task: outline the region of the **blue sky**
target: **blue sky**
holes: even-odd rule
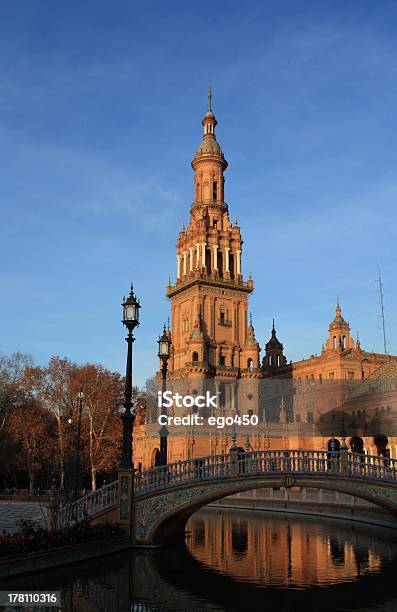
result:
[[[384,282],[387,330],[390,352],[397,353],[396,315],[397,155],[397,74],[396,3],[280,1],[259,2],[78,2],[3,2],[0,8],[0,194],[1,352],[21,351],[32,353],[37,363],[45,363],[54,353],[81,362],[100,362],[113,369],[124,369],[125,351],[120,302],[132,279],[143,306],[135,347],[135,381],[140,384],[156,370],[157,337],[168,311],[165,289],[168,275],[175,276],[175,245],[180,225],[187,220],[193,196],[191,159],[199,142],[209,80],[213,89],[213,105],[218,121],[217,135],[229,163],[225,189],[232,219],[238,218],[244,238],[243,272],[252,272],[256,289],[251,301],[257,337],[261,345],[268,339],[273,315],[288,358],[298,359],[320,351],[339,294],[344,314],[366,349],[383,350],[375,280],[380,266]]]

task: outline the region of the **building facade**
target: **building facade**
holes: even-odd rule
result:
[[[384,362],[397,362],[397,358],[363,350],[358,339],[352,339],[349,323],[345,320],[338,299],[335,315],[329,326],[328,337],[319,354],[296,362],[287,362],[283,345],[278,338],[274,324],[261,361],[260,352],[249,310],[249,297],[255,288],[251,276],[245,278],[242,271],[243,241],[237,220],[232,223],[225,197],[225,172],[228,165],[216,136],[217,121],[213,112],[209,91],[207,111],[202,121],[203,135],[191,164],[193,171],[193,200],[187,225],[182,225],[176,244],[176,277],[173,283],[169,280],[166,290],[172,313],[170,334],[172,347],[166,384],[167,390],[193,396],[209,391],[218,397],[218,408],[197,410],[205,418],[216,413],[228,416],[258,415],[258,426],[248,428],[235,425],[231,427],[168,427],[168,462],[227,452],[230,448],[233,429],[241,450],[283,449],[324,449],[329,447],[331,437],[343,434],[323,416],[343,409],[349,390],[373,374]],[[137,466],[145,468],[157,464],[159,459],[159,425],[151,412],[151,418],[135,427],[134,450]],[[173,406],[167,414],[185,416],[191,413],[192,409]],[[373,448],[372,432],[363,443],[363,448]]]

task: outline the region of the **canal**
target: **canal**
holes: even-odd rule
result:
[[[195,514],[189,522],[186,541],[156,550],[126,552],[86,563],[6,581],[8,589],[62,590],[63,612],[101,611],[105,612],[150,611],[275,611],[280,612],[397,611],[397,534],[393,531],[367,525],[362,523],[278,513],[206,508]]]

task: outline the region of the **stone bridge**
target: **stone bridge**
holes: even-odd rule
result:
[[[134,479],[133,510],[130,517],[130,533],[135,544],[150,545],[161,544],[183,535],[186,523],[190,516],[201,507],[229,495],[248,490],[266,487],[308,487],[335,490],[365,499],[384,508],[397,515],[397,460],[382,457],[351,453],[343,449],[337,452],[333,451],[275,450],[240,453],[231,450],[228,454],[191,459],[135,473]],[[58,520],[63,525],[86,520],[96,522],[119,522],[118,480],[89,494],[73,503],[61,507]]]

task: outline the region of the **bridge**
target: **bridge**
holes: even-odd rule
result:
[[[384,508],[397,515],[397,460],[384,457],[352,453],[343,449],[339,451],[295,450],[272,450],[241,453],[233,449],[227,454],[196,458],[136,472],[134,478],[134,498],[131,525],[132,538],[135,543],[145,545],[161,544],[184,534],[186,523],[191,515],[200,508],[223,497],[248,490],[266,487],[308,487],[335,490],[365,499]],[[63,526],[83,521],[98,522],[118,522],[118,481],[114,481],[70,504],[59,507],[58,523]]]

